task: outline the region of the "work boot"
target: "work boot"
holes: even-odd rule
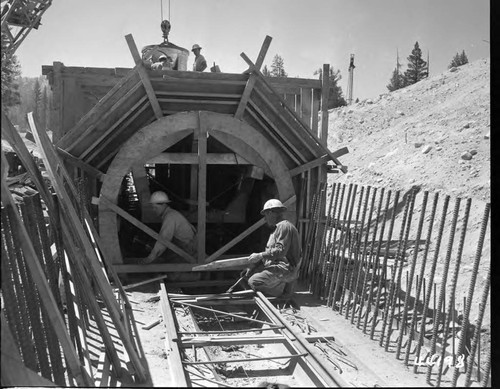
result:
[[[293,296],[294,291],[296,286],[297,281],[295,280],[285,284],[285,285],[281,298],[287,299],[291,299]]]

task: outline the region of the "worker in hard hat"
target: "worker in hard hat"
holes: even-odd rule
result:
[[[260,291],[265,294],[276,297],[280,296],[285,292],[291,292],[285,290],[285,286],[294,281],[297,277],[301,262],[301,245],[299,235],[295,226],[289,221],[284,218],[285,207],[279,199],[271,199],[265,203],[261,213],[265,218],[267,225],[275,228],[268,240],[265,251],[251,254],[249,258],[250,263],[260,262],[248,280],[249,286],[256,291]]]
[[[165,70],[172,69],[172,59],[168,57],[164,54],[163,54],[159,56],[158,61],[152,64],[151,67],[152,70]]]
[[[202,49],[198,44],[194,44],[192,48],[192,52],[194,53],[195,57],[195,58],[193,66],[193,71],[203,72],[207,67],[207,63],[203,55],[200,54],[201,49]]]
[[[167,194],[162,191],[156,191],[151,195],[150,202],[154,212],[162,218],[162,224],[159,235],[164,241],[170,241],[190,255],[195,256],[197,252],[197,247],[196,230],[182,214],[169,206],[171,202]],[[186,261],[177,254],[171,251],[166,252],[167,247],[157,240],[151,252],[147,257],[142,259],[141,263],[146,264],[154,261],[161,262],[178,262],[177,260],[184,262]]]

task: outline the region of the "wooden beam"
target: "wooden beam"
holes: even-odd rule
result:
[[[234,117],[238,119],[241,119],[245,110],[251,94],[257,80],[257,76],[253,73],[252,73],[249,78],[246,85]],[[270,45],[272,38],[267,35],[261,47],[255,66],[259,71],[264,59]]]
[[[167,360],[171,374],[174,378],[174,386],[181,387],[188,387],[186,373],[182,364],[182,360],[178,343],[178,339],[177,326],[175,318],[175,313],[170,303],[164,283],[160,283],[160,305],[166,329],[165,345],[168,356]]]
[[[125,37],[133,58],[136,65],[138,69],[139,75],[143,84],[152,107],[155,115],[157,119],[163,117],[163,114],[161,108],[157,99],[147,72],[143,65],[142,60],[134,40],[131,34],[125,35]]]
[[[198,249],[198,263],[202,263],[205,258],[206,226],[206,204],[207,182],[207,165],[206,161],[207,157],[207,124],[202,112],[198,112],[198,133],[197,131],[198,139],[198,222],[197,227]]]
[[[87,162],[94,160],[114,139],[123,135],[123,129],[127,127],[150,107],[146,102],[147,98],[145,95],[144,98],[138,101],[128,112],[128,114],[123,116],[120,120],[116,122],[98,139],[87,149],[93,151],[84,157]],[[108,160],[114,156],[114,153],[108,153],[108,155],[101,161],[97,164],[97,167],[101,167]],[[127,115],[135,111],[135,113],[131,116]],[[126,118],[124,122],[121,121]]]
[[[192,263],[197,262],[194,258],[186,252],[171,242],[162,239],[159,234],[143,223],[128,213],[106,198],[101,195],[99,198],[95,197],[92,198],[92,204],[96,205],[100,203],[104,204],[106,206],[111,210],[144,232],[182,257]]]
[[[200,265],[193,267],[193,271],[209,271],[225,269],[231,269],[238,268],[242,266],[247,266],[251,264],[249,261],[249,256],[244,256],[246,257],[233,258],[220,260],[211,262],[206,264]],[[254,263],[256,262],[251,262]]]
[[[307,163],[303,165],[290,170],[289,173],[293,177],[306,171],[315,168],[324,164],[331,160],[331,155],[325,155],[321,157]],[[347,154],[349,152],[347,147],[342,148],[331,153],[337,157]]]
[[[79,139],[82,134],[82,129],[90,123],[94,123],[104,112],[105,107],[108,107],[108,104],[113,104],[119,97],[117,92],[122,90],[123,87],[138,74],[137,66],[131,72],[118,81],[112,89],[86,114],[79,120],[77,124],[60,139],[56,144],[58,147],[65,149],[70,145],[75,143]]]
[[[125,104],[130,104],[131,101],[137,100],[137,96],[134,96],[139,89],[142,89],[142,85],[140,81],[127,90],[125,94],[118,99],[118,101],[111,106],[103,107],[106,111],[83,132],[78,140],[66,148],[67,152],[80,145],[79,157],[83,159],[95,146],[96,141],[85,149],[81,150],[81,146],[84,146],[84,141],[87,145],[88,143],[87,137],[91,141],[98,137],[97,142],[100,142],[106,134],[110,132],[106,125],[109,117]],[[111,123],[111,127],[115,127],[115,123],[121,123],[132,111],[131,109],[120,117],[112,117]]]
[[[305,159],[302,152],[301,152],[290,142],[284,142],[277,137],[281,136],[280,132],[273,121],[260,109],[258,105],[251,100],[249,106],[252,108],[246,112],[253,117],[253,118],[267,133],[277,144],[283,145],[283,150],[289,158],[291,158],[295,163],[300,164],[299,159],[304,160]],[[263,117],[261,118],[266,122],[262,122],[258,116]],[[289,147],[291,150],[290,152]]]
[[[114,270],[118,273],[152,273],[175,272],[186,272],[191,271],[196,264],[194,263],[182,263],[160,264],[150,263],[152,264],[113,264]],[[140,258],[127,258],[130,260],[137,260]]]
[[[321,146],[327,154],[332,154],[328,148],[323,144],[316,134],[312,133],[310,129],[296,114],[292,109],[288,107],[287,103],[283,99],[283,98],[276,93],[268,82],[266,78],[262,74],[259,69],[256,69],[255,66],[245,53],[240,54],[245,61],[259,77],[259,78],[271,91],[280,101],[283,107],[287,108],[294,120],[302,126],[306,133],[313,137],[317,144]],[[339,161],[331,155],[332,159],[336,164],[340,166],[340,170],[346,173],[347,171],[346,167]]]
[[[205,259],[206,263],[212,262],[225,252],[242,240],[258,229],[266,223],[265,218],[261,218],[261,219],[248,228],[243,232],[214,253]],[[296,197],[295,195],[283,203],[287,207],[296,202]]]
[[[147,160],[146,164],[187,164],[194,165],[198,164],[198,154],[192,153],[162,153]],[[234,153],[207,153],[206,161],[207,165],[254,165],[242,157]]]
[[[150,198],[151,193],[150,192],[149,181],[147,177],[146,169],[143,163],[134,164],[131,169],[136,190],[141,210],[141,218],[143,223],[147,223],[158,222],[160,221],[159,217],[155,214],[152,208],[148,202]]]
[[[105,174],[99,170],[78,158],[61,148],[57,147],[57,151],[61,157],[70,163],[74,166],[80,168],[88,173],[93,177],[97,179],[102,182],[105,178]]]
[[[55,331],[64,351],[68,366],[79,385],[93,385],[94,383],[92,379],[81,365],[75,349],[67,331],[65,322],[61,315],[54,297],[48,284],[44,271],[41,267],[40,261],[37,257],[35,250],[19,214],[11,194],[4,180],[1,180],[1,199],[4,207],[11,209],[14,216],[12,222],[13,231],[19,238],[21,246],[29,271],[38,291],[49,320]],[[2,159],[4,159],[3,154],[2,149]]]
[[[328,115],[329,117],[328,109],[328,105],[330,86],[330,68],[329,64],[324,64],[322,74],[322,111],[321,115],[322,119],[321,128],[321,133],[320,138],[324,146],[327,147],[328,127]]]
[[[103,299],[122,342],[131,360],[139,380],[146,380],[146,371],[122,323],[123,314],[120,310],[115,297],[112,292],[109,282],[105,276],[94,247],[74,207],[72,200],[76,195],[76,189],[66,170],[62,165],[58,156],[46,133],[38,130],[32,113],[28,113],[28,122],[44,159],[46,168],[52,183],[60,201],[63,217],[65,224],[64,232],[68,234],[70,228],[74,237],[69,241],[74,243],[80,248],[73,251],[83,258],[80,262],[87,264],[86,270],[91,272],[92,277],[100,291]],[[70,192],[66,191],[66,186],[68,187]]]

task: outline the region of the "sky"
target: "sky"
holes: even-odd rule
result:
[[[346,97],[350,54],[354,54],[353,98],[366,99],[388,92],[386,87],[395,68],[397,51],[404,72],[408,63],[407,58],[418,40],[425,61],[429,52],[430,77],[446,70],[454,55],[464,50],[470,62],[490,57],[490,1],[484,0],[251,0],[53,0],[52,6],[43,14],[39,30],[32,30],[16,53],[21,66],[22,76],[33,77],[41,75],[41,67],[57,61],[67,66],[98,67],[133,67],[134,63],[124,36],[131,33],[138,48],[163,42],[160,26],[162,18],[170,20],[172,27],[169,38],[170,42],[190,50],[193,44],[199,44],[210,68],[215,62],[223,72],[240,73],[248,68],[240,54],[244,52],[254,63],[267,34],[272,40],[264,64],[269,67],[275,54],[282,56],[288,77],[317,78],[314,71],[326,63],[341,71],[340,85]],[[191,52],[188,61],[188,69],[192,68],[194,56]]]

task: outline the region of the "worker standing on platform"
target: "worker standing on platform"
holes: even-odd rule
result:
[[[172,69],[172,60],[168,57],[163,54],[158,58],[158,62],[153,63],[151,67],[152,70],[167,70]]]
[[[301,246],[298,232],[295,226],[289,221],[284,218],[285,207],[280,200],[272,199],[265,203],[261,213],[265,218],[267,224],[274,229],[269,238],[264,252],[250,254],[249,263],[258,263],[253,273],[248,280],[248,284],[253,290],[262,292],[265,294],[276,297],[286,294],[291,293],[291,290],[285,290],[285,286],[291,284],[297,277],[301,262]],[[242,272],[250,273],[250,269],[247,269]]]
[[[162,220],[162,224],[159,236],[166,241],[170,241],[192,256],[196,256],[197,250],[197,245],[196,230],[182,214],[169,206],[170,200],[167,194],[161,191],[157,191],[152,194],[150,200],[153,210]],[[186,260],[173,251],[166,251],[167,247],[157,240],[150,254],[141,260],[141,264],[147,264],[155,261],[158,263],[186,262]]]
[[[192,48],[192,52],[193,52],[195,56],[195,60],[193,66],[193,71],[203,72],[207,67],[207,64],[205,59],[203,55],[200,54],[201,49],[202,49],[198,44],[194,44]]]

